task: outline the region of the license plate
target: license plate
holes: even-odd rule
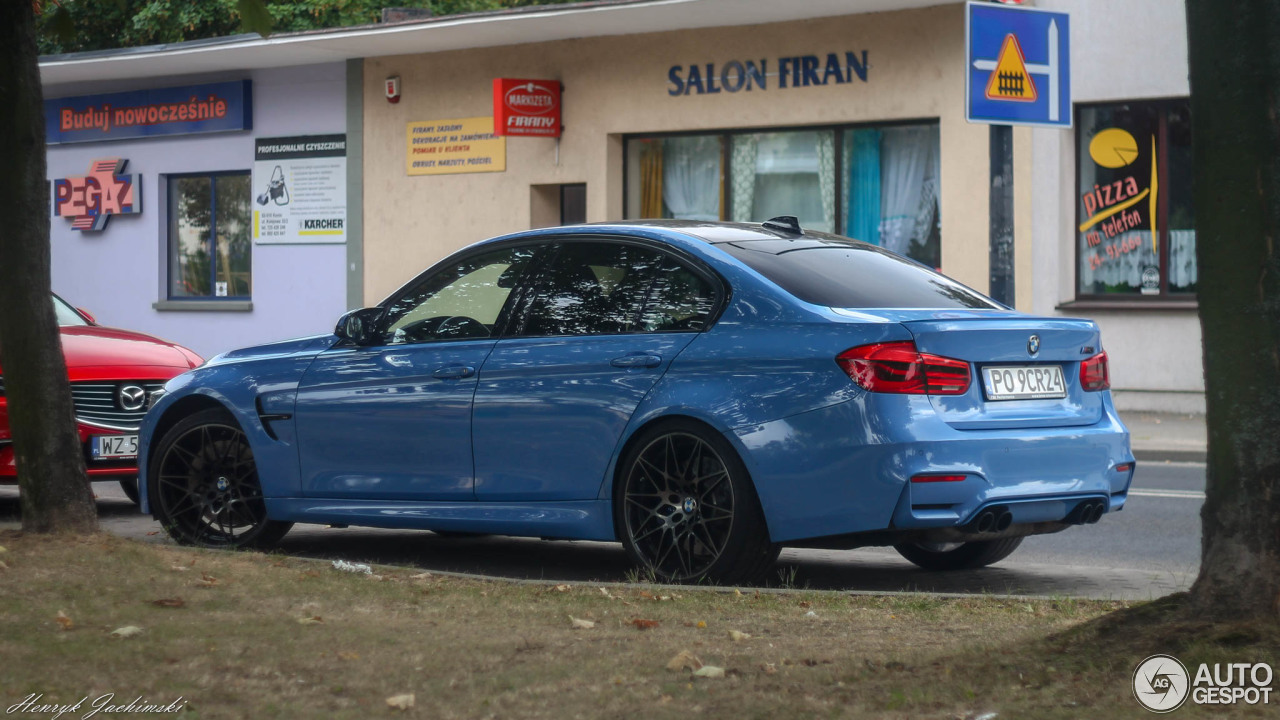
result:
[[[102,435],[91,437],[91,453],[94,460],[125,459],[136,458],[138,451],[138,435]]]
[[[988,400],[1011,400],[1064,398],[1066,394],[1063,373],[1060,365],[1037,365],[1035,366],[1002,366],[984,367],[982,371],[985,392]]]

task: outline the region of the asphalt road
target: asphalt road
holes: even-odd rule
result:
[[[868,548],[850,551],[786,549],[767,585],[853,592],[887,592],[910,591],[1092,597],[1108,599],[1149,599],[1189,587],[1198,568],[1200,548],[1199,515],[1205,483],[1205,465],[1197,463],[1140,463],[1125,511],[1108,515],[1096,525],[1073,528],[1057,534],[1028,538],[1013,556],[995,566],[978,570],[944,573],[922,571],[899,557],[891,548]],[[459,538],[424,532],[298,526],[281,542],[281,551],[302,556],[412,566],[435,571],[563,582],[624,582],[635,575],[620,545],[610,543],[551,541],[497,537]],[[137,513],[114,483],[95,483],[102,526],[109,532],[153,542],[169,542],[154,521]],[[0,486],[0,528],[19,526],[18,491]]]

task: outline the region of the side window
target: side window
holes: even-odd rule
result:
[[[644,332],[698,331],[704,329],[715,306],[716,294],[711,285],[699,275],[671,257],[664,259],[645,304],[641,324]]]
[[[444,269],[429,277],[388,308],[383,339],[386,344],[405,344],[489,337],[494,334],[495,326],[512,290],[535,253],[537,248],[526,246],[493,251],[469,258],[453,267]]]
[[[633,333],[644,331],[640,323],[645,301],[655,276],[665,259],[660,252],[633,245],[601,242],[566,243],[560,250],[541,283],[537,297],[531,305],[523,334],[527,336],[554,336]]]

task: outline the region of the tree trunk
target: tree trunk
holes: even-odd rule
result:
[[[1202,512],[1202,567],[1192,590],[1193,606],[1201,613],[1221,618],[1280,617],[1280,116],[1280,6],[1270,0],[1243,0],[1225,5],[1217,0],[1187,0],[1192,104],[1199,310],[1203,336],[1209,449],[1207,497]]]
[[[97,528],[96,511],[74,422],[72,399],[51,295],[50,278],[49,194],[46,178],[45,131],[31,0],[0,0],[0,156],[4,167],[0,174],[0,365],[3,371],[21,498],[23,529],[30,532],[92,532]]]

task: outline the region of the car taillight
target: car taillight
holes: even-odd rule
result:
[[[960,395],[968,390],[971,380],[969,364],[964,361],[918,352],[913,341],[871,344],[850,349],[837,356],[836,361],[855,383],[866,390],[874,392],[907,394]]]
[[[1097,391],[1106,390],[1110,388],[1108,360],[1105,351],[1093,356],[1082,362],[1080,366],[1080,382],[1083,389],[1087,391]]]

